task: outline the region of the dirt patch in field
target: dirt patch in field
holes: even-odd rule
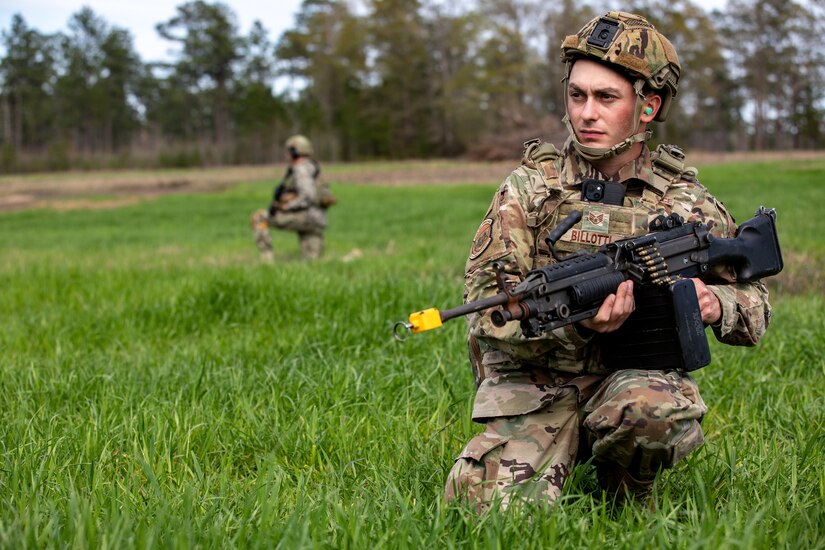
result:
[[[6,176],[0,178],[0,211],[16,210],[28,208],[82,209],[119,208],[133,203],[142,198],[150,198],[172,193],[191,193],[220,191],[239,183],[272,180],[278,172],[273,167],[263,166],[259,167],[240,167],[154,171],[113,171],[46,173],[30,175]],[[101,199],[95,200],[88,197],[103,195]]]
[[[117,208],[132,204],[140,198],[150,198],[172,193],[216,192],[241,183],[274,182],[284,173],[285,165],[235,167],[149,171],[111,171],[50,173],[0,177],[0,211],[18,210],[27,208],[80,209]],[[518,158],[506,161],[485,162],[458,160],[377,162],[371,163],[324,163],[324,173],[328,180],[337,184],[384,185],[498,184],[518,165]],[[825,159],[825,151],[804,151],[786,152],[774,151],[758,153],[725,153],[693,152],[689,154],[689,162],[697,166],[728,162]]]
[[[408,161],[393,163],[381,163],[366,165],[332,165],[326,173],[330,181],[348,184],[400,186],[405,185],[475,184],[487,184],[500,183],[518,164],[518,160],[511,161],[482,162],[466,161]]]
[[[81,173],[75,172],[0,177],[0,212],[30,208],[51,208],[57,210],[116,208],[133,204],[136,200],[156,197],[172,193],[216,192],[238,184],[277,181],[286,169],[284,165],[253,167],[235,167],[193,170],[98,172]],[[414,185],[464,183],[494,183],[502,180],[516,166],[516,161],[491,163],[460,161],[406,161],[362,164],[324,163],[324,174],[330,182],[341,184],[384,185]],[[96,195],[102,197],[95,199],[89,198]]]
[[[70,210],[83,209],[87,210],[108,209],[118,208],[138,203],[142,198],[135,196],[133,197],[125,197],[117,199],[101,200],[97,201],[93,200],[76,199],[72,200],[59,201],[48,206],[56,210]]]

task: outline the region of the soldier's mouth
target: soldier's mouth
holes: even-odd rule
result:
[[[605,134],[601,132],[594,130],[584,130],[580,131],[580,141],[597,141],[601,139]]]

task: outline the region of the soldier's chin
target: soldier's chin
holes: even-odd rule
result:
[[[602,134],[592,134],[580,136],[579,141],[581,144],[591,147],[609,147],[613,144],[608,144],[607,141],[608,141],[606,136]]]

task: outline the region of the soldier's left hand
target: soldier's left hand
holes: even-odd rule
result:
[[[611,294],[605,299],[600,308],[594,317],[580,321],[580,325],[592,331],[600,333],[613,332],[619,328],[635,309],[635,304],[633,290],[633,282],[629,280],[620,284],[615,294]]]
[[[722,309],[718,298],[700,279],[694,278],[692,280],[694,284],[701,313],[703,322],[708,325],[716,323],[722,317]]]

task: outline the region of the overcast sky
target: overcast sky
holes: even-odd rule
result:
[[[135,47],[144,62],[166,60],[170,58],[168,51],[174,44],[159,37],[154,25],[168,20],[175,15],[177,5],[183,4],[184,0],[0,0],[0,30],[6,31],[10,28],[12,16],[16,13],[21,14],[29,27],[43,33],[66,32],[69,18],[84,6],[89,6],[110,25],[128,29],[134,38]],[[237,15],[240,33],[247,35],[254,20],[259,19],[267,30],[272,41],[276,41],[283,31],[292,26],[296,14],[303,0],[276,0],[268,2],[257,0],[223,0]],[[726,0],[693,0],[706,9],[722,8]]]
[[[10,28],[12,16],[17,13],[22,15],[28,26],[44,33],[67,32],[69,18],[84,6],[88,6],[110,25],[128,29],[133,36],[135,48],[144,61],[154,61],[170,59],[167,50],[175,45],[171,42],[160,38],[155,28],[155,24],[167,21],[175,15],[177,6],[183,4],[184,0],[0,0],[0,29],[6,31]],[[259,19],[268,31],[271,40],[275,41],[285,29],[291,27],[302,0],[276,0],[268,2],[257,0],[230,0],[225,2],[237,16],[240,34],[247,35],[254,20]]]

